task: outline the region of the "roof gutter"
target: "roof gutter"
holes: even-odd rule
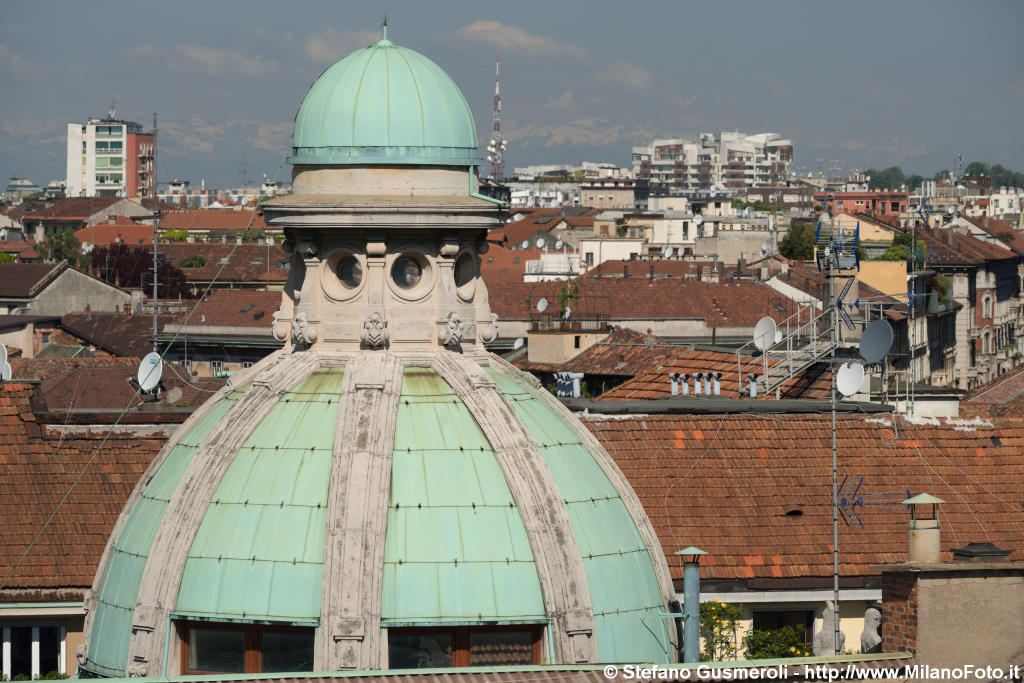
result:
[[[691,396],[671,396],[654,400],[598,401],[590,399],[558,398],[571,411],[588,413],[592,415],[619,415],[690,414],[707,415],[751,413],[766,414],[831,414],[831,402],[827,400],[805,399],[735,399],[703,398]],[[895,406],[865,402],[841,401],[836,404],[837,413],[892,413]]]

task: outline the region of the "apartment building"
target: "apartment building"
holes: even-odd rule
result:
[[[86,124],[69,123],[67,129],[66,197],[129,197],[148,196],[152,190],[154,139],[153,132],[144,132],[140,124],[114,118],[114,112],[110,112],[106,118],[88,120]]]
[[[747,134],[739,132],[720,132],[715,134],[707,133],[694,138],[656,139],[648,145],[634,147],[632,157],[634,177],[649,182],[652,191],[727,189],[740,190],[752,187],[785,183],[789,175],[789,167],[793,160],[793,143],[774,133]]]

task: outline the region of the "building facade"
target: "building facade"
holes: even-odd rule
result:
[[[149,196],[152,191],[154,137],[152,132],[144,132],[140,124],[114,118],[113,113],[102,119],[89,119],[86,124],[69,123],[67,129],[66,197],[116,196],[121,197]]]
[[[652,193],[687,190],[731,189],[742,190],[751,187],[782,184],[789,178],[789,169],[793,159],[793,143],[775,133],[747,134],[736,132],[721,132],[716,134],[702,134],[696,138],[657,139],[646,145],[632,148],[633,175],[639,180],[648,182]]]

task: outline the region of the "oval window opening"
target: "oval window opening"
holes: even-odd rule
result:
[[[339,279],[343,285],[350,289],[355,289],[360,285],[363,273],[361,263],[353,256],[349,256],[342,261],[337,267],[336,272]]]
[[[403,256],[395,260],[391,270],[392,279],[397,286],[403,289],[408,290],[415,287],[421,282],[423,274],[422,266],[415,259],[407,256]]]

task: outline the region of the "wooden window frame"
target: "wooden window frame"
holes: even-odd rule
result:
[[[527,631],[532,633],[533,638],[531,656],[533,665],[539,665],[542,660],[542,642],[545,628],[543,624],[528,623],[524,624],[500,625],[473,625],[430,627],[408,627],[388,628],[386,636],[397,635],[445,634],[451,636],[452,646],[452,667],[461,668],[470,666],[469,657],[470,636],[475,633],[518,632]],[[393,669],[398,672],[404,669]]]
[[[267,633],[281,633],[315,635],[315,629],[311,627],[280,626],[250,623],[226,622],[180,621],[179,625],[181,636],[181,675],[201,674],[224,675],[226,672],[216,672],[189,668],[189,651],[190,631],[194,629],[203,630],[240,631],[244,634],[245,652],[243,662],[243,672],[231,672],[235,673],[262,673],[262,634]]]

